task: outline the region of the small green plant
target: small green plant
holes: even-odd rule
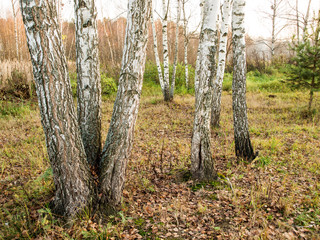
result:
[[[261,167],[264,167],[270,164],[271,160],[270,161],[270,157],[266,156],[263,156],[259,157],[256,161],[257,165]]]
[[[117,91],[117,85],[114,79],[106,76],[108,75],[105,74],[103,72],[101,75],[101,91],[103,95],[109,96]]]
[[[20,117],[30,112],[30,108],[28,104],[19,103],[19,104],[14,103],[9,101],[0,101],[0,118],[2,117],[6,117],[10,116],[15,117]]]

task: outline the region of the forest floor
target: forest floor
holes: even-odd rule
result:
[[[320,239],[320,93],[316,94],[314,109],[318,109],[311,116],[306,113],[307,95],[303,93],[247,93],[248,111],[251,138],[255,150],[259,151],[259,156],[253,163],[238,162],[234,155],[233,127],[231,95],[224,91],[221,122],[221,128],[212,130],[212,154],[215,161],[219,179],[209,184],[194,184],[188,173],[190,165],[190,152],[194,107],[194,98],[188,95],[177,96],[173,103],[164,103],[161,96],[152,97],[144,96],[141,103],[132,152],[126,174],[127,178],[120,212],[102,223],[89,210],[83,212],[72,222],[67,224],[58,217],[53,215],[48,207],[48,203],[53,197],[52,173],[49,164],[37,105],[36,101],[15,103],[1,102],[0,125],[0,239],[174,239]],[[112,112],[113,100],[108,99],[103,102],[103,139],[105,139]]]

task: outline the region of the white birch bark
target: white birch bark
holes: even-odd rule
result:
[[[90,203],[93,190],[92,178],[78,127],[71,90],[66,60],[64,54],[60,30],[58,25],[55,1],[20,0],[23,19],[27,37],[27,42],[33,67],[33,71],[41,118],[42,125],[44,130],[49,158],[53,172],[54,182],[56,190],[53,205],[53,211],[60,215],[71,216]]]
[[[150,19],[152,26],[153,42],[153,46],[155,57],[157,68],[159,79],[160,85],[163,93],[164,95],[164,84],[163,77],[160,60],[159,57],[158,49],[157,38],[156,31],[153,14],[153,9],[151,13]]]
[[[185,1],[187,0],[182,0],[183,19],[184,37],[184,56],[185,74],[185,80],[186,88],[189,88],[189,77],[188,60],[188,48],[189,40],[187,30],[187,20],[185,10]]]
[[[191,171],[194,179],[201,181],[209,181],[216,178],[216,173],[214,167],[214,162],[211,154],[210,133],[210,114],[212,98],[212,94],[213,80],[216,74],[216,65],[215,60],[217,44],[216,38],[217,34],[216,24],[220,0],[205,0],[203,3],[203,21],[200,36],[198,60],[198,66],[195,78],[198,83],[196,98],[195,111],[191,149]]]
[[[275,46],[276,39],[275,38],[275,30],[276,18],[277,14],[278,4],[277,0],[274,0],[274,2],[272,6],[272,11],[273,9],[272,16],[272,28],[271,45],[271,58],[275,57],[274,56]]]
[[[309,18],[309,14],[310,10],[311,0],[309,0],[306,14],[304,18],[304,22],[303,31],[302,41],[305,42],[306,35],[307,31],[308,22]]]
[[[256,156],[253,151],[251,143],[249,134],[247,114],[246,95],[246,50],[245,39],[244,16],[245,0],[233,0],[232,19],[232,24],[233,56],[233,77],[232,88],[233,110],[234,129],[235,147],[236,156],[245,160],[252,161]]]
[[[74,0],[75,8],[76,46],[77,83],[78,111],[78,120],[82,139],[86,153],[88,162],[93,166],[97,166],[98,165],[101,148],[101,111],[100,107],[101,103],[101,87],[98,45],[97,23],[96,20],[97,12],[95,4],[95,0]]]
[[[105,211],[111,212],[121,203],[122,192],[125,180],[125,173],[128,159],[130,155],[133,139],[134,127],[137,118],[142,86],[145,65],[148,34],[148,22],[150,17],[152,4],[150,0],[129,0],[128,7],[128,12],[125,42],[117,96],[115,102],[109,130],[104,148],[102,153],[101,172],[100,178],[101,182],[102,202],[105,207]]]
[[[168,9],[169,6],[166,6],[166,0],[162,0],[163,14],[163,24],[162,28],[163,38],[163,58],[164,72],[163,77],[164,75],[164,99],[165,101],[169,101],[170,99],[170,94],[169,71],[169,64],[168,45],[167,27]]]
[[[180,0],[177,0],[177,12],[176,29],[175,49],[174,58],[173,69],[171,85],[170,94],[170,99],[172,100],[174,96],[175,83],[176,73],[177,64],[178,58],[178,51],[179,33],[179,25],[181,12],[180,5]]]
[[[226,60],[226,52],[228,37],[228,29],[230,21],[231,11],[231,0],[224,0],[222,12],[222,19],[220,32],[220,36],[218,56],[218,62],[216,80],[215,78],[213,93],[212,107],[211,118],[211,126],[215,127],[219,127],[220,117],[221,107],[221,103],[222,87],[224,75]]]
[[[195,72],[197,73],[199,70],[201,66],[200,65],[200,58],[199,60],[201,53],[201,47],[200,42],[198,48],[197,52],[196,67]],[[195,92],[195,96],[197,99],[197,95],[199,86],[199,82],[200,78],[195,77],[194,84]],[[202,23],[204,20],[204,4],[206,0],[200,0],[201,15]]]

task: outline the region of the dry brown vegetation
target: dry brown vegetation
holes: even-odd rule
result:
[[[163,102],[161,96],[147,96],[143,97],[135,133],[135,140],[127,172],[127,179],[124,191],[123,203],[118,215],[102,220],[93,212],[85,210],[71,223],[66,224],[57,216],[53,216],[47,205],[53,195],[53,184],[37,105],[34,101],[16,103],[2,102],[1,109],[8,109],[1,113],[0,124],[0,212],[0,239],[19,239],[23,238],[44,239],[221,239],[318,239],[320,235],[320,208],[319,204],[320,176],[320,139],[319,112],[312,115],[305,115],[304,108],[297,107],[303,102],[307,102],[306,96],[299,92],[275,94],[261,93],[248,93],[248,100],[250,131],[254,147],[259,151],[259,157],[253,163],[237,162],[234,156],[233,130],[231,104],[231,95],[225,92],[223,98],[222,120],[220,129],[214,129],[212,133],[212,150],[219,176],[218,180],[209,184],[195,184],[189,179],[190,151],[194,106],[194,98],[188,95],[177,97],[173,103],[167,104]],[[105,137],[112,111],[113,99],[103,102],[103,132]],[[316,96],[315,109],[319,109],[319,92]]]

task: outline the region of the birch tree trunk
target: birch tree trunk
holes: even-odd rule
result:
[[[303,32],[302,41],[305,42],[305,41],[307,30],[309,15],[310,10],[311,0],[309,0],[307,10],[305,18],[304,16],[304,21]]]
[[[191,150],[191,171],[194,179],[201,181],[209,181],[216,178],[216,173],[214,167],[214,162],[211,154],[210,135],[210,115],[212,96],[213,79],[216,74],[216,65],[215,60],[217,40],[216,39],[217,33],[216,24],[219,7],[219,0],[205,0],[203,8],[203,21],[200,36],[198,63],[198,68],[195,77],[199,84],[196,96],[195,113]]]
[[[272,60],[274,56],[275,44],[276,39],[275,38],[275,28],[277,12],[278,4],[277,5],[277,0],[274,0],[274,2],[271,8],[272,8],[272,28],[271,45],[271,58]]]
[[[175,83],[176,74],[176,70],[178,58],[178,50],[179,34],[179,30],[180,14],[181,16],[180,9],[180,0],[177,0],[177,13],[176,30],[175,48],[174,59],[173,68],[172,79],[170,93],[170,99],[172,100],[174,95]]]
[[[76,55],[77,75],[78,117],[79,127],[88,162],[93,166],[97,166],[99,162],[99,158],[101,150],[101,112],[100,108],[101,102],[101,87],[100,72],[98,48],[98,39],[96,18],[97,14],[95,3],[95,0],[74,0],[76,21],[75,22],[76,32]]]
[[[152,24],[153,41],[154,45],[153,43],[155,57],[157,68],[159,79],[160,85],[163,93],[164,95],[164,84],[163,77],[160,60],[159,57],[158,49],[157,38],[156,31],[153,14],[153,9],[152,9],[150,17],[151,24]]]
[[[187,30],[187,20],[185,10],[185,1],[187,0],[182,0],[183,19],[183,23],[184,23],[183,27],[184,29],[184,56],[185,74],[185,80],[186,88],[189,89],[189,77],[188,60],[188,48],[189,40]]]
[[[124,185],[127,162],[131,152],[135,122],[137,118],[142,86],[145,65],[148,34],[148,21],[150,17],[152,4],[150,0],[129,0],[128,7],[128,12],[126,34],[118,91],[114,106],[111,122],[105,145],[102,153],[101,172],[100,178],[101,182],[102,202],[105,207],[107,212],[111,212],[120,204]]]
[[[11,0],[12,6],[13,15],[14,21],[14,28],[15,38],[16,50],[16,54],[17,60],[20,60],[19,51],[19,43],[18,38],[17,23],[17,16],[16,12],[17,14],[15,7],[15,1],[13,0]]]
[[[236,156],[245,160],[252,161],[256,156],[253,151],[250,139],[248,127],[247,111],[246,98],[246,53],[245,39],[244,16],[245,0],[233,0],[232,19],[232,26],[233,54],[233,77],[232,88],[233,110],[234,129],[235,147]]]
[[[200,63],[201,48],[200,41],[199,43],[197,53],[196,66],[195,73],[199,72],[201,66]],[[200,78],[196,77],[195,76],[194,84],[195,92],[195,96],[197,99],[197,95],[199,86],[199,82]],[[206,0],[200,0],[201,17],[201,18],[203,22],[204,16],[204,4]]]
[[[230,20],[231,10],[231,1],[233,0],[225,0],[223,4],[222,16],[222,20],[220,32],[220,40],[218,56],[218,62],[216,80],[215,78],[213,93],[212,107],[211,118],[211,126],[215,127],[219,127],[220,117],[221,107],[221,103],[222,87],[224,75],[226,60],[226,52],[228,37],[228,28]]]
[[[163,35],[163,55],[164,75],[164,100],[166,101],[170,101],[170,92],[169,73],[169,64],[168,45],[167,26],[168,11],[168,7],[166,5],[166,0],[162,0],[163,14],[164,14],[163,21],[162,31]]]
[[[62,44],[61,35],[57,19],[57,13],[54,1],[20,0],[23,19],[27,37],[27,41],[32,63],[36,89],[41,116],[41,120],[46,138],[47,149],[52,169],[56,191],[53,203],[53,211],[60,215],[71,216],[90,203],[93,190],[92,177],[86,160],[86,156],[82,142],[76,118],[66,61]]]

